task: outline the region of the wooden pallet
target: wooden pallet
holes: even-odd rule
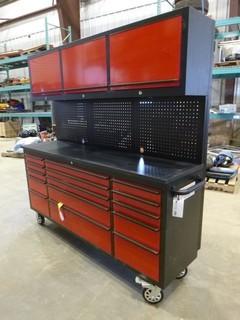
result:
[[[38,53],[36,52],[45,51],[47,50],[47,45],[45,44],[42,45],[40,45],[35,47],[29,48],[25,50],[22,51],[22,55],[29,54]],[[51,45],[49,45],[49,49],[51,49],[54,47]]]
[[[12,51],[1,53],[0,54],[0,60],[3,59],[16,57],[24,55],[31,54],[47,50],[47,48],[46,44],[42,44],[42,45],[37,46],[23,50],[18,50]],[[53,47],[53,45],[49,45],[49,49],[52,49]]]
[[[12,51],[1,53],[0,54],[0,59],[11,58],[20,56],[22,54],[22,50],[14,50],[16,51]]]
[[[12,151],[8,151],[6,152],[2,152],[1,155],[3,157],[19,158],[22,158],[20,159],[24,158],[24,154],[22,153],[17,153]]]
[[[234,61],[227,61],[223,62],[215,63],[215,67],[227,67],[236,66],[240,66],[240,60],[236,60]]]
[[[218,191],[230,193],[234,193],[238,190],[239,184],[240,186],[239,171],[238,174],[236,176],[229,180],[225,180],[212,178],[206,178],[205,189],[213,190]]]

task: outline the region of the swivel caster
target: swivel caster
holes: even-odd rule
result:
[[[176,279],[180,279],[184,278],[187,274],[188,272],[188,268],[186,268],[180,272],[177,276]]]
[[[153,286],[153,288],[144,288],[142,292],[143,297],[147,303],[148,302],[150,304],[156,304],[160,303],[163,300],[164,296],[163,291],[158,287],[157,286]]]
[[[38,213],[37,214],[37,223],[40,225],[44,225],[45,224],[45,220],[44,216],[43,216]]]
[[[141,285],[143,289],[142,294],[143,297],[146,302],[150,304],[156,304],[160,303],[163,299],[164,295],[163,296],[163,291],[157,286],[148,282],[140,277],[136,276],[135,281],[136,283]]]

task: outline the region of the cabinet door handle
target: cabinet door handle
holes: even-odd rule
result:
[[[62,202],[58,202],[58,204],[57,204],[59,216],[61,221],[64,221],[65,219],[64,214],[62,210],[62,209],[64,205]]]

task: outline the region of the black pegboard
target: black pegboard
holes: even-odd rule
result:
[[[145,154],[161,157],[167,159],[178,160],[196,163],[202,163],[202,156],[206,143],[204,133],[206,127],[205,118],[206,103],[204,97],[189,97],[174,97],[139,99],[121,99],[78,102],[69,101],[59,102],[55,103],[54,111],[57,128],[57,136],[59,140],[66,140],[100,146],[139,153],[141,151]]]
[[[190,99],[186,97],[184,98],[149,100],[145,100],[139,101],[138,107],[139,131],[139,139],[138,143],[145,153],[160,155],[161,157],[175,159],[180,159],[193,162],[197,161],[202,151],[203,130],[204,118],[204,107],[199,99]]]
[[[71,101],[71,103],[69,104],[65,102],[59,102],[55,103],[56,107],[54,107],[54,118],[56,125],[56,134],[59,140],[65,140],[77,142],[88,141],[88,122],[89,124],[88,115],[87,102],[81,102]]]
[[[132,101],[107,101],[103,102],[99,102],[94,102],[92,105],[92,126],[91,124],[93,134],[92,139],[94,144],[107,146],[114,147],[121,149],[132,149]]]

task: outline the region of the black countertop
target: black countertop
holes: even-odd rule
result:
[[[203,170],[203,165],[198,165],[184,162],[165,160],[157,158],[119,151],[111,150],[98,147],[60,141],[54,141],[26,146],[25,149],[26,153],[42,157],[46,159],[55,161],[91,170],[99,173],[112,175],[117,178],[124,179],[137,178],[153,186],[170,184],[184,177],[189,177],[196,178],[196,175]]]

